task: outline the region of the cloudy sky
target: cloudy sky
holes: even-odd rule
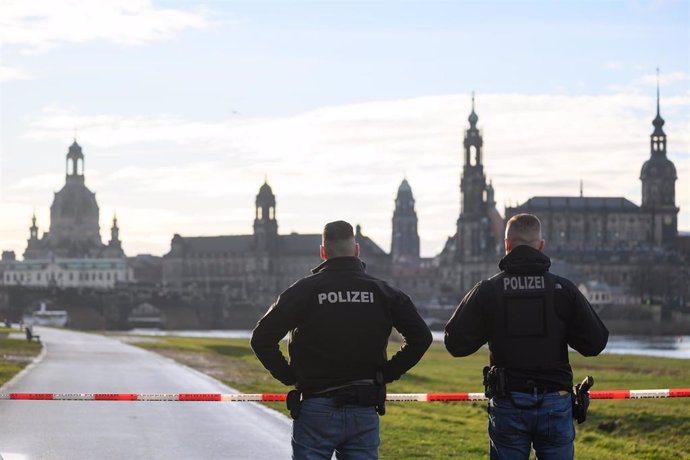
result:
[[[51,199],[64,183],[65,154],[75,135],[85,151],[86,184],[96,194],[101,210],[101,234],[106,241],[113,213],[118,215],[126,253],[167,253],[172,235],[213,235],[251,232],[255,196],[266,176],[276,195],[279,232],[317,233],[326,221],[342,218],[363,225],[363,232],[389,250],[394,196],[403,177],[410,181],[416,199],[423,256],[434,256],[454,229],[459,212],[462,137],[471,107],[471,91],[476,91],[476,109],[484,136],[484,170],[495,186],[499,210],[537,195],[578,195],[580,179],[586,196],[622,196],[640,204],[639,170],[650,153],[649,142],[656,105],[656,67],[661,68],[661,112],[666,121],[669,156],[679,170],[676,190],[680,229],[690,231],[690,1],[495,2],[366,1],[328,2],[101,0],[2,0],[0,11],[1,65],[0,248],[23,253],[33,210],[41,230],[48,230]]]

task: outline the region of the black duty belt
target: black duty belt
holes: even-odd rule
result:
[[[363,388],[373,387],[373,385],[352,385],[343,387],[323,392],[313,393],[302,393],[302,399],[321,398],[341,398],[349,395],[356,394],[357,389],[358,387]]]

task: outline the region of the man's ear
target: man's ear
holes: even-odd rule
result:
[[[543,239],[541,239],[539,246],[539,251],[543,251],[543,250],[545,246],[545,240]]]
[[[325,261],[326,260],[327,260],[325,247],[322,245],[320,245],[320,258]]]
[[[505,249],[506,254],[507,254],[512,250],[512,246],[510,241],[508,239],[504,239],[504,243]]]
[[[355,246],[354,256],[357,257],[359,257],[361,253],[361,251],[359,243],[356,243]]]

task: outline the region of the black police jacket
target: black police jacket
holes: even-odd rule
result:
[[[549,391],[572,389],[573,378],[568,356],[568,345],[586,357],[597,355],[605,348],[608,338],[608,331],[586,299],[573,283],[566,279],[549,273],[550,259],[540,251],[524,244],[515,248],[499,262],[499,267],[502,271],[491,278],[475,285],[462,300],[445,328],[445,347],[454,356],[466,356],[475,352],[485,343],[489,343],[491,364],[505,369],[507,388],[513,391],[527,391],[535,387]]]
[[[432,337],[429,329],[406,294],[365,273],[365,265],[358,257],[340,257],[328,260],[312,270],[313,274],[300,280],[283,292],[257,325],[252,334],[251,345],[257,357],[276,379],[287,385],[297,384],[297,388],[306,392],[315,392],[358,380],[373,379],[380,370],[386,383],[396,380],[419,361],[431,343]],[[405,341],[398,352],[388,359],[386,350],[389,336],[394,326],[401,334]],[[289,363],[279,348],[279,342],[289,332],[288,350],[290,358]]]

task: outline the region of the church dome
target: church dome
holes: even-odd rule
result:
[[[100,241],[99,224],[99,209],[95,195],[82,183],[74,181],[68,181],[62,189],[56,193],[51,208],[51,224],[50,233],[51,239],[64,240]]]
[[[655,178],[660,178],[672,180],[677,179],[677,172],[674,163],[668,159],[665,155],[652,155],[652,157],[644,163],[641,169],[640,179]]]
[[[275,206],[275,196],[272,191],[271,187],[269,186],[267,182],[265,182],[260,188],[259,192],[256,198],[256,205],[260,206],[262,205]]]

